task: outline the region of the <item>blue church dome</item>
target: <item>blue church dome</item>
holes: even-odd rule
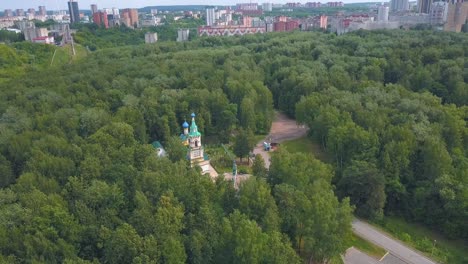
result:
[[[188,128],[189,126],[189,124],[185,121],[182,126],[184,127],[182,128]]]
[[[193,118],[196,116],[195,113],[192,113],[191,116]]]

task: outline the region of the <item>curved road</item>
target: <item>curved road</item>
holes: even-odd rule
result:
[[[437,264],[433,261],[416,251],[403,244],[402,242],[390,237],[367,223],[358,219],[354,219],[352,223],[353,232],[363,238],[385,249],[392,255],[400,259],[403,263],[420,264]]]
[[[385,261],[386,257],[380,261],[376,261],[376,263],[430,264],[438,264],[411,248],[407,246],[402,242],[390,237],[389,236],[363,221],[356,219],[354,219],[352,223],[353,232],[363,238],[383,248],[389,252],[388,256],[395,261]],[[300,138],[307,134],[308,129],[302,126],[298,126],[295,120],[291,119],[280,113],[276,113],[275,116],[270,133],[265,140],[258,143],[254,150],[254,154],[261,154],[265,162],[265,166],[268,170],[270,166],[269,153],[263,150],[263,142],[266,140],[279,143],[288,140]]]

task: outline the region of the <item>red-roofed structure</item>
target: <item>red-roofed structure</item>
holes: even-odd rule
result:
[[[37,37],[32,39],[32,42],[35,43],[49,44],[53,44],[55,43],[54,41],[54,37],[44,36],[42,37]]]

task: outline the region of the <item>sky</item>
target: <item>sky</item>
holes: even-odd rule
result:
[[[109,7],[125,8],[132,7],[139,8],[147,6],[174,5],[234,5],[237,3],[246,2],[250,2],[250,0],[217,0],[213,1],[207,0],[78,0],[80,10],[81,9],[90,9],[90,4],[97,4],[99,9],[102,8],[111,8]],[[47,10],[67,10],[67,0],[0,0],[0,10],[9,9],[23,9],[34,8],[37,10],[39,6],[45,5]],[[318,0],[319,2],[338,1],[343,1],[344,3],[357,2],[369,2],[372,0]],[[280,3],[293,2],[297,2],[297,0],[282,1],[269,0],[257,0],[251,2],[256,2],[260,3],[267,2]],[[301,0],[302,3],[309,2],[315,2],[316,0]]]

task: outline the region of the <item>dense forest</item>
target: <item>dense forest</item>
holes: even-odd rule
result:
[[[271,34],[226,38],[201,38],[185,43],[170,42],[100,49],[73,63],[46,68],[48,50],[44,48],[0,45],[0,70],[15,73],[1,76],[0,95],[0,262],[22,263],[300,263],[302,258],[318,264],[335,258],[345,250],[353,212],[362,217],[376,219],[392,214],[423,223],[452,237],[468,239],[468,131],[466,125],[468,114],[468,74],[466,67],[468,35],[423,31],[360,31],[342,36],[320,33]],[[168,145],[181,131],[181,125],[191,112],[196,112],[199,131],[214,142],[230,142],[237,131],[246,130],[259,134],[268,134],[275,107],[310,127],[310,134],[333,159],[327,164],[309,155],[280,152],[273,155],[269,173],[259,172],[236,191],[230,183],[220,179],[215,182],[188,166],[185,160],[158,158],[150,142],[158,140]]]
[[[185,18],[174,21],[172,16],[167,15],[161,24],[157,26],[140,28],[136,30],[129,28],[124,25],[117,27],[106,29],[95,24],[76,24],[75,26],[78,30],[74,37],[75,41],[93,51],[100,49],[107,48],[130,45],[137,45],[145,43],[145,33],[150,32],[156,32],[158,35],[158,41],[175,41],[177,37],[178,29],[183,28],[189,29],[189,41],[198,37],[197,28],[203,24],[205,20],[190,18]]]

